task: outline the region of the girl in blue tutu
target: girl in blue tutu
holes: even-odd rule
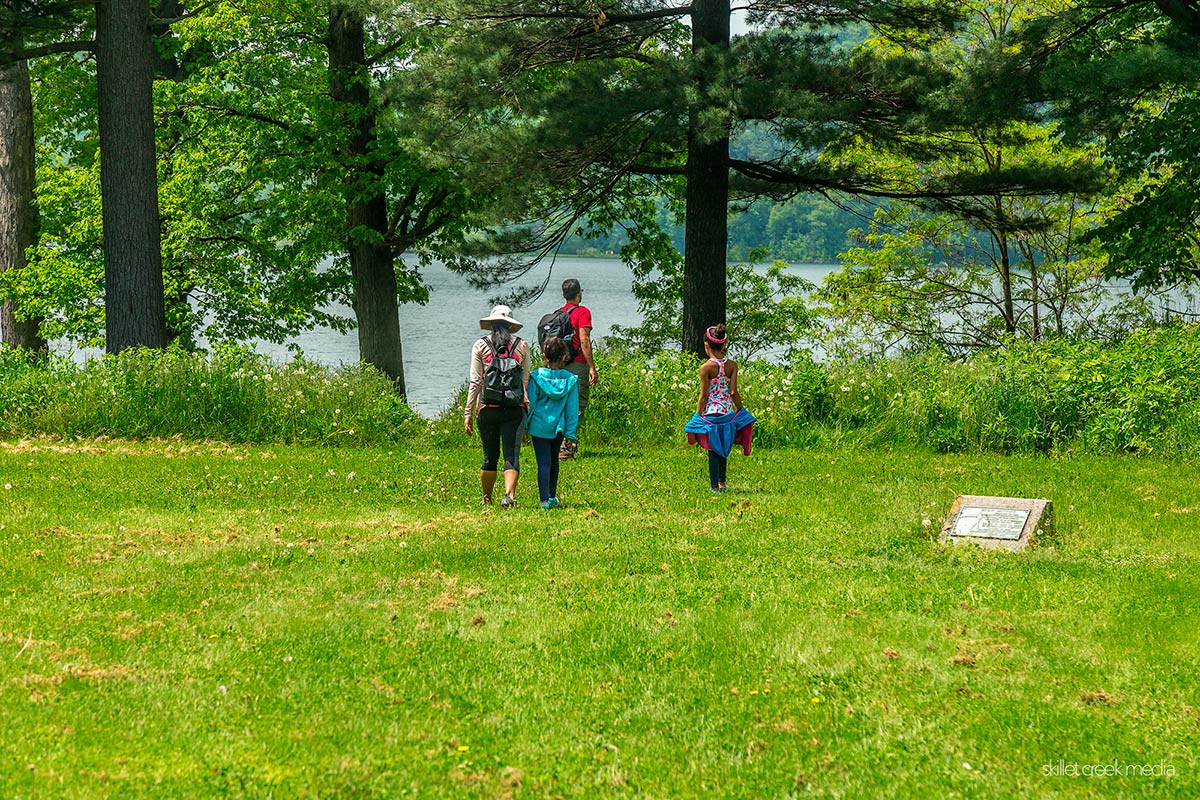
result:
[[[696,412],[684,428],[689,442],[698,444],[708,452],[710,488],[713,493],[726,492],[726,473],[728,456],[735,445],[742,446],[744,455],[749,455],[752,443],[754,417],[744,408],[737,386],[738,366],[735,361],[726,357],[726,326],[722,324],[705,329],[705,349],[709,359],[700,368],[700,391]]]

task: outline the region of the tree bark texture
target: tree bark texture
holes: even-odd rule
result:
[[[698,117],[704,110],[708,92],[705,83],[705,54],[728,50],[730,42],[730,0],[694,0],[691,13],[693,50],[699,64],[697,94],[700,99],[690,110],[686,175],[686,216],[684,261],[682,350],[704,356],[704,334],[706,327],[726,323],[726,266],[729,175],[729,135],[715,139],[701,131]]]
[[[144,0],[97,0],[96,39],[105,274],[106,351],[113,354],[134,346],[164,348],[167,343],[153,112],[153,70],[155,61],[150,28],[150,5]]]
[[[343,110],[343,117],[351,127],[351,135],[340,155],[347,168],[347,210],[345,246],[349,257],[353,282],[353,304],[356,316],[361,360],[378,368],[388,376],[401,394],[405,394],[405,385],[394,256],[386,241],[389,224],[382,164],[375,153],[377,116],[371,97],[370,79],[365,52],[364,21],[359,13],[343,6],[335,6],[330,13],[328,44],[331,97]]]
[[[0,271],[22,269],[25,265],[25,250],[34,244],[37,236],[38,218],[35,203],[35,163],[32,96],[27,62],[19,61],[0,68]],[[17,305],[6,299],[0,306],[0,335],[5,345],[45,352],[47,344],[40,334],[39,319],[19,320]]]

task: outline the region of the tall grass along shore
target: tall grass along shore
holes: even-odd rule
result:
[[[960,361],[929,352],[870,362],[819,364],[803,354],[786,365],[758,361],[744,366],[740,376],[743,393],[758,419],[755,436],[760,445],[910,447],[957,453],[1131,452],[1183,458],[1200,448],[1200,325],[1142,331],[1114,344],[1059,341],[1016,344]],[[379,374],[361,367],[326,369],[301,359],[282,365],[239,350],[211,354],[134,351],[77,365],[62,359],[38,360],[0,349],[0,435],[27,436],[214,439],[223,441],[328,445],[387,445],[430,434],[445,442],[458,441],[462,401],[430,426],[409,410]],[[696,363],[687,355],[666,352],[652,359],[611,350],[599,354],[603,376],[589,407],[586,436],[597,443],[646,445],[674,440],[694,405]]]

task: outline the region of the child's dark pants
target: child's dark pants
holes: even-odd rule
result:
[[[545,502],[552,497],[557,497],[557,488],[559,473],[559,451],[564,436],[560,434],[553,439],[531,436],[537,462],[537,476],[540,499]]]
[[[721,456],[714,451],[708,450],[708,456],[710,483],[710,488],[715,489],[726,482],[726,476],[727,458]]]

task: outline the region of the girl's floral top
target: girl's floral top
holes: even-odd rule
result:
[[[709,359],[719,365],[718,374],[710,381],[708,399],[703,414],[704,416],[729,414],[734,413],[736,409],[730,391],[730,384],[729,379],[724,370],[724,365],[727,359]]]

